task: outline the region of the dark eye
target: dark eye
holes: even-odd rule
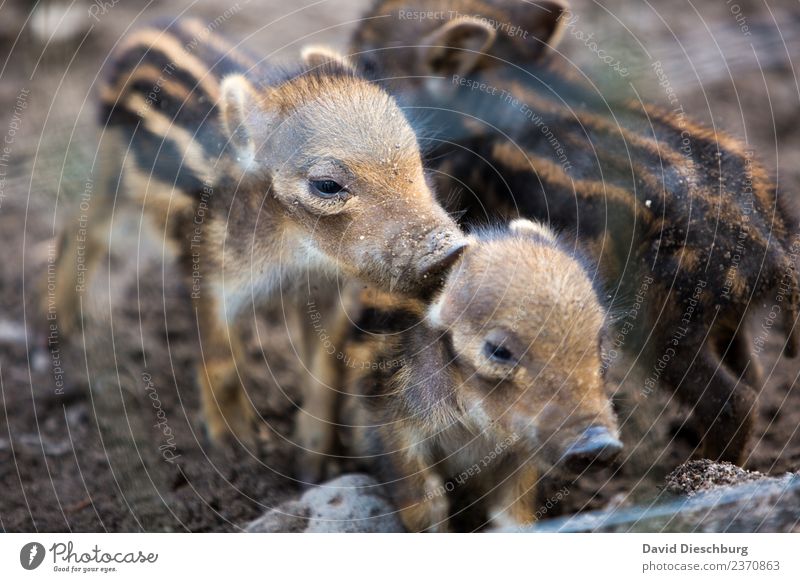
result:
[[[333,197],[345,191],[344,187],[338,183],[332,180],[312,180],[310,183],[312,187],[319,196],[326,197]]]
[[[494,362],[502,364],[509,364],[514,362],[514,356],[510,350],[502,345],[499,345],[488,341],[484,343],[483,351],[486,357]]]

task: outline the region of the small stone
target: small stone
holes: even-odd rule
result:
[[[399,519],[397,510],[391,505],[383,495],[383,491],[375,480],[365,474],[346,474],[324,484],[310,488],[298,499],[284,503],[245,526],[245,531],[261,533],[294,532],[321,533],[341,533],[360,532],[369,533],[405,531]]]

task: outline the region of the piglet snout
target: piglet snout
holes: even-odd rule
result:
[[[448,233],[437,232],[428,236],[424,257],[420,262],[419,267],[422,275],[426,277],[445,274],[450,267],[454,264],[467,248],[468,244],[467,239],[459,235],[453,236]]]
[[[622,443],[607,428],[600,426],[592,426],[584,431],[567,449],[563,455],[561,461],[567,470],[577,473],[583,472],[591,466],[599,467],[607,465],[613,461],[621,451],[623,447]]]

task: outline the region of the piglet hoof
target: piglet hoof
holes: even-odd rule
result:
[[[220,406],[210,406],[206,408],[203,425],[204,439],[209,446],[224,448],[242,446],[251,450],[256,450],[259,442],[257,436],[259,432],[257,425],[258,415],[243,392],[233,401],[220,403]]]
[[[298,448],[297,453],[296,471],[297,478],[307,484],[319,483],[324,479],[331,476],[329,469],[330,455],[333,437],[331,425],[301,410],[298,415],[294,440]]]
[[[449,530],[448,523],[450,507],[446,495],[438,494],[442,490],[443,482],[441,478],[437,476],[426,479],[426,490],[438,493],[425,504],[429,523],[430,524],[426,531],[431,532],[445,533]]]
[[[429,475],[424,478],[423,486],[424,496],[416,500],[410,500],[397,502],[401,509],[401,518],[407,530],[411,532],[421,532],[444,533],[449,531],[448,521],[449,515],[449,503],[445,494],[444,481],[437,475]]]
[[[198,433],[198,439],[200,446],[204,449],[210,448],[214,445],[212,437],[209,428],[207,420],[204,417],[200,422]]]
[[[741,391],[729,398],[717,413],[714,423],[707,429],[700,448],[702,457],[716,461],[726,461],[739,466],[743,465],[748,456],[748,444],[753,424],[752,411],[755,399],[749,392]]]

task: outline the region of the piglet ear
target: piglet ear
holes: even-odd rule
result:
[[[548,227],[541,223],[525,219],[516,219],[509,223],[509,230],[513,233],[525,236],[538,236],[554,242],[556,241],[556,234]]]
[[[554,49],[559,43],[565,30],[570,24],[570,14],[568,0],[527,0],[523,2],[516,0],[501,0],[501,7],[509,24],[513,26],[516,33],[512,35],[517,41],[517,47],[524,46],[524,54],[527,59],[538,60]]]
[[[309,68],[314,69],[328,65],[338,67],[350,72],[355,72],[355,66],[348,58],[329,47],[320,45],[312,45],[304,47],[301,51],[301,57],[303,61]]]
[[[240,154],[246,153],[250,155],[255,155],[255,145],[253,137],[255,118],[258,111],[258,95],[251,82],[241,75],[233,75],[225,78],[222,83],[220,90],[220,108],[222,125],[231,143]]]
[[[471,72],[476,66],[479,60],[493,44],[497,35],[495,28],[484,19],[476,18],[469,16],[462,16],[445,23],[423,38],[417,50],[422,72],[429,75],[444,76],[458,75],[463,76]]]
[[[537,40],[540,45],[536,52],[537,57],[544,54],[558,45],[562,37],[569,14],[569,3],[565,0],[536,0],[529,3],[514,2],[514,7],[512,11],[512,18],[519,21],[529,34]]]

